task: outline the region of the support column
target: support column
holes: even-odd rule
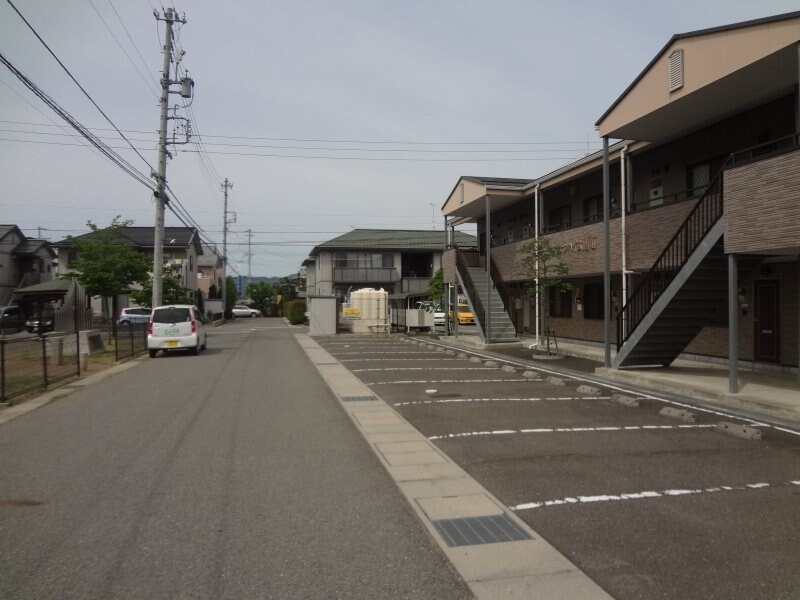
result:
[[[611,368],[611,356],[610,352],[611,332],[610,320],[611,312],[611,292],[610,269],[610,188],[608,137],[603,136],[603,208],[604,230],[604,364],[605,368]]]
[[[738,276],[737,255],[732,253],[728,255],[728,334],[729,342],[728,346],[729,364],[729,392],[735,394],[739,392],[738,379],[738,319],[739,315],[738,306]]]
[[[491,307],[491,287],[492,285],[490,272],[491,256],[491,232],[490,209],[490,198],[487,193],[485,200],[486,240],[485,238],[486,250],[485,265],[487,278],[486,287],[485,320],[485,343],[490,343],[491,339],[491,325],[490,321]]]

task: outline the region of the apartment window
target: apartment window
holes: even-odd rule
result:
[[[376,253],[371,255],[371,266],[374,268],[393,268],[393,254],[389,253]]]
[[[604,301],[603,284],[588,284],[584,286],[583,296],[584,312],[584,318],[589,319],[604,319]]]
[[[348,254],[345,252],[335,252],[334,255],[334,267],[339,268],[343,268],[349,266],[348,262]]]
[[[686,176],[686,181],[689,197],[699,197],[703,195],[710,184],[711,169],[709,162],[703,162],[687,167]]]
[[[548,288],[549,302],[549,308],[550,316],[554,317],[571,318],[572,316],[572,291],[568,290],[564,291],[555,287]]]
[[[565,205],[548,211],[548,231],[557,231],[571,226],[571,209],[570,205]]]
[[[603,217],[603,195],[597,195],[583,200],[583,221],[586,223],[601,221]]]

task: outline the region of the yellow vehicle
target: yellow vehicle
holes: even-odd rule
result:
[[[459,303],[457,309],[457,316],[459,325],[474,325],[475,323],[473,314],[469,305]],[[449,312],[449,318],[452,319],[453,317],[453,313],[452,308]]]

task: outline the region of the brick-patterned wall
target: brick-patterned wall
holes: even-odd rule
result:
[[[726,223],[725,240],[725,252],[732,253],[778,250],[800,247],[800,149],[792,152],[725,171],[723,180]]]
[[[443,283],[457,283],[456,249],[448,249],[450,250],[445,250],[442,256]]]
[[[694,201],[690,201],[630,214],[626,218],[628,268],[643,271],[648,270],[694,206]],[[542,236],[557,247],[567,244],[573,246],[562,255],[572,276],[596,275],[603,273],[603,223],[594,223],[580,227]],[[492,248],[492,254],[504,281],[519,281],[527,278],[516,269],[520,248],[527,242],[523,241]],[[610,234],[611,242],[611,271],[621,271],[621,218],[611,220]]]

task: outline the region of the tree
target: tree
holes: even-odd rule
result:
[[[549,340],[551,333],[550,320],[550,304],[548,296],[550,288],[564,293],[573,289],[572,284],[565,279],[568,274],[568,267],[562,257],[562,250],[553,246],[547,238],[537,238],[527,242],[520,247],[517,258],[517,271],[532,283],[527,287],[528,296],[535,297],[537,292],[539,296],[540,312],[543,316],[545,334],[547,335],[549,352]]]
[[[164,267],[162,273],[162,305],[177,304],[195,304],[195,299],[185,289],[181,287],[179,282],[173,275],[170,267]],[[152,276],[142,287],[142,289],[131,291],[131,297],[133,301],[142,306],[151,307],[152,299]]]
[[[212,283],[211,285],[210,283],[208,295],[209,299],[217,299],[218,297],[219,291],[216,285],[217,284]]]
[[[269,315],[275,294],[275,291],[270,284],[262,281],[263,282],[252,283],[247,286],[246,294],[251,300],[252,306],[261,311],[264,316]]]
[[[225,281],[226,289],[225,308],[224,306],[225,318],[228,319],[233,318],[232,313],[232,309],[238,301],[238,295],[236,283],[232,276],[228,276]]]
[[[437,304],[442,304],[443,298],[443,270],[439,269],[434,275],[429,284],[428,294],[430,299]]]
[[[147,256],[136,251],[131,243],[124,235],[123,230],[134,222],[122,219],[119,215],[114,218],[109,226],[102,229],[91,221],[86,222],[92,233],[79,237],[69,236],[77,257],[73,264],[78,280],[89,295],[113,299],[113,311],[116,312],[116,299],[117,295],[129,292],[131,285],[143,285],[148,281],[151,262]]]

